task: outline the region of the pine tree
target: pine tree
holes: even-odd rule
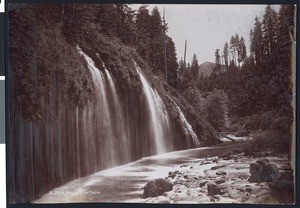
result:
[[[229,58],[229,47],[227,42],[225,42],[223,51],[225,63],[226,70],[228,70],[229,64],[228,62]]]
[[[254,36],[254,31],[252,27],[250,30],[250,35],[249,33],[250,39],[250,57],[249,55],[250,60],[249,63],[250,61],[250,66],[253,67],[254,67],[255,61],[255,52],[254,47],[255,49]]]
[[[151,17],[148,10],[146,5],[142,5],[138,10],[136,15],[136,19],[135,24],[137,28],[138,36],[137,47],[137,51],[141,56],[142,58],[148,62],[150,62],[150,53],[149,44],[151,40],[151,28],[149,27],[151,19]]]
[[[171,37],[167,36],[166,46],[167,48],[167,54],[168,72],[168,82],[171,86],[176,87],[178,82],[178,72],[177,74],[178,65],[176,53],[176,50],[175,45]]]
[[[115,8],[118,19],[117,20],[117,30],[118,36],[124,44],[128,45],[132,45],[134,42],[134,38],[135,40],[134,33],[131,31],[134,31],[133,25],[134,11],[130,8],[128,4],[115,4]]]
[[[286,65],[289,65],[290,61],[291,49],[291,45],[295,37],[293,37],[294,29],[294,16],[295,6],[293,5],[281,5],[281,7],[279,11],[278,24],[277,35],[278,33],[278,57],[279,63]]]
[[[237,43],[238,59],[239,66],[240,68],[240,63],[244,61],[247,55],[246,51],[246,47],[245,42],[243,37],[241,36],[240,40]]]
[[[178,69],[179,73],[179,77],[180,81],[182,81],[184,76],[184,72],[185,68],[183,58],[182,60],[182,56],[178,64],[179,65]]]
[[[196,54],[194,54],[193,57],[191,65],[191,71],[194,79],[197,79],[198,77],[199,66]]]
[[[291,76],[291,69],[290,65],[291,57],[291,50],[294,39],[293,35],[295,27],[294,19],[295,7],[292,3],[289,5],[282,5],[279,11],[278,26],[277,32],[278,34],[278,49],[279,47],[278,56],[278,65],[276,69],[276,85],[280,93],[278,93],[278,105],[281,111],[287,114],[291,114],[291,102],[290,104],[291,94],[290,84]]]
[[[159,12],[157,7],[154,7],[151,14],[150,23],[147,27],[151,28],[150,33],[150,45],[148,42],[148,46],[150,49],[150,59],[153,71],[155,74],[160,75],[164,74],[165,65],[164,60],[164,41],[163,43],[164,38],[164,34],[163,32],[165,28],[162,24],[162,20]]]
[[[234,61],[235,66],[236,65],[238,53],[239,43],[240,39],[239,41],[239,36],[237,33],[236,35],[231,37],[230,44],[230,50],[232,54],[232,57]]]
[[[262,41],[263,47],[263,62],[265,66],[265,67],[269,67],[273,66],[274,67],[276,63],[276,59],[277,59],[276,55],[277,35],[276,29],[277,27],[277,16],[276,11],[270,6],[272,5],[268,5],[265,10],[265,13],[263,19],[262,32],[263,30],[263,37]]]
[[[216,64],[214,72],[219,73],[220,73],[221,64],[220,59],[221,57],[219,53],[219,49],[216,49],[215,54],[215,62]]]
[[[254,56],[256,68],[259,69],[261,66],[263,53],[262,42],[262,25],[257,16],[255,19],[255,23],[253,31],[253,35],[252,39],[251,46]]]

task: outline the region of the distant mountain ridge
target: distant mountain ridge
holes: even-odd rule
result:
[[[199,75],[200,77],[202,73],[203,77],[207,77],[210,76],[213,71],[214,68],[216,64],[211,62],[205,62],[200,65],[199,66]]]
[[[214,67],[215,69],[216,64],[212,62],[205,62],[200,65],[199,66],[199,77],[200,79],[202,73],[203,77],[207,77],[211,75],[213,71]],[[225,70],[225,65],[221,65],[221,70]]]

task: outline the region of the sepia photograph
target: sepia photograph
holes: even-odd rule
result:
[[[188,204],[295,204],[295,149],[296,41],[296,4],[273,5],[255,4],[97,4],[62,3],[53,4],[11,3],[7,5],[8,68],[6,77],[8,94],[7,163],[7,184],[8,204],[117,203]]]

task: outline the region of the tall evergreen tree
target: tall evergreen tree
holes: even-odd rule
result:
[[[182,56],[178,64],[179,66],[178,65],[179,76],[179,80],[182,81],[184,76],[184,72],[185,68],[183,58],[182,60]]]
[[[262,27],[263,37],[262,41],[263,47],[263,62],[265,66],[266,67],[275,66],[277,57],[276,56],[277,34],[276,30],[277,26],[277,16],[276,11],[270,6],[272,5],[268,5],[265,10],[265,14],[264,14]]]
[[[162,23],[161,15],[160,14],[157,7],[154,7],[151,14],[151,19],[150,23],[147,27],[151,28],[150,33],[150,44],[147,45],[150,49],[150,59],[154,73],[159,74],[159,75],[164,73],[165,66],[164,59],[164,34],[163,32],[165,28],[164,27]]]
[[[291,45],[295,38],[294,36],[293,38],[294,28],[294,18],[295,6],[291,4],[287,5],[281,5],[279,12],[277,32],[278,36],[278,59],[280,64],[289,65],[290,61],[291,49]]]
[[[227,42],[225,42],[223,50],[224,57],[226,70],[228,70],[229,64],[228,62],[229,58],[229,46]]]
[[[257,16],[255,19],[255,23],[253,31],[253,36],[251,44],[251,48],[252,48],[255,60],[256,68],[260,68],[261,66],[262,58],[263,54],[262,41],[262,25]]]
[[[244,61],[247,55],[245,42],[243,37],[241,36],[240,40],[237,42],[238,58],[239,67],[240,67],[240,63]]]
[[[176,50],[175,45],[171,37],[167,36],[166,40],[167,54],[168,72],[168,82],[171,86],[176,87],[177,87],[178,79],[178,71],[177,73],[178,65],[176,53]]]
[[[239,42],[240,41],[239,36],[237,33],[236,35],[231,37],[230,44],[230,49],[232,54],[232,58],[234,62],[235,66],[237,61],[238,56]]]
[[[134,43],[135,39],[133,31],[134,31],[133,25],[134,12],[128,4],[114,4],[115,8],[118,19],[117,24],[117,29],[118,35],[123,43],[127,45],[131,45]]]
[[[255,49],[254,36],[254,31],[252,27],[250,30],[250,35],[249,33],[250,39],[250,57],[249,55],[250,60],[249,63],[250,61],[250,66],[254,67],[255,59],[255,52],[254,47]]]
[[[215,70],[213,70],[217,73],[220,73],[221,65],[221,57],[219,53],[220,50],[218,49],[216,49],[215,54],[215,65],[216,63]]]
[[[138,34],[137,49],[137,51],[143,58],[145,60],[148,62],[150,62],[150,53],[149,44],[151,40],[151,28],[149,27],[151,19],[151,17],[148,10],[146,5],[142,5],[138,10],[136,16],[135,24],[137,28]]]
[[[198,77],[199,66],[196,54],[194,54],[193,57],[191,65],[191,71],[194,79],[197,79]]]
[[[286,114],[292,114],[291,105],[291,90],[290,86],[291,74],[291,61],[292,45],[294,41],[294,33],[295,25],[294,21],[295,11],[295,7],[292,3],[288,5],[281,5],[279,12],[277,33],[278,35],[278,65],[276,68],[276,85],[279,90],[278,97],[278,106],[280,106],[280,110]]]

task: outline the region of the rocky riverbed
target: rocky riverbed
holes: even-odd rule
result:
[[[241,149],[241,142],[229,142],[214,147],[202,148],[173,152],[154,156],[142,159],[138,161],[96,173],[88,177],[77,179],[66,184],[51,191],[36,201],[35,203],[103,202],[158,203],[245,203],[278,204],[290,204],[294,202],[293,189],[293,173],[290,166],[290,162],[286,156],[272,156],[267,153],[262,156],[253,157],[245,156]],[[248,182],[250,175],[249,169],[251,163],[255,163],[258,160],[266,161],[277,166],[281,175],[279,180],[275,182]],[[146,198],[143,195],[144,187],[149,180],[159,178],[168,179],[173,185],[171,190],[163,193],[159,196]]]

